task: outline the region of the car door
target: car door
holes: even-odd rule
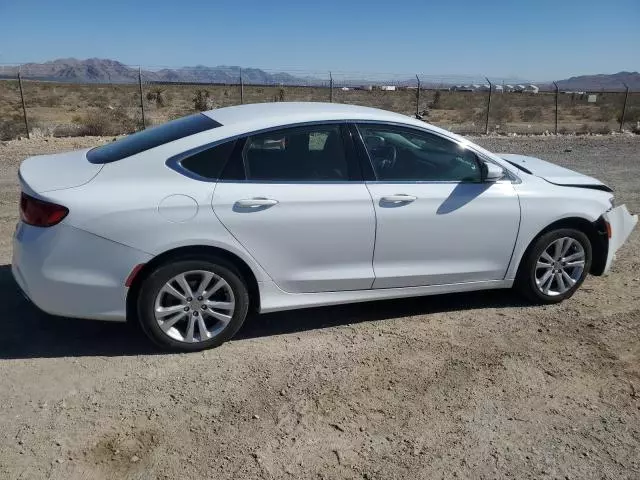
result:
[[[347,138],[348,130],[345,124],[329,123],[277,129],[248,136],[239,154],[232,157],[224,173],[214,192],[212,204],[215,213],[223,224],[260,264],[280,288],[287,292],[313,292],[370,289],[374,279],[372,263],[375,232],[375,215],[370,195],[362,179],[352,143]]]
[[[475,153],[445,137],[416,128],[370,123],[362,123],[357,126],[359,133],[355,138],[373,168],[375,180],[367,182],[375,207],[377,222],[374,262],[375,281],[374,288],[383,288],[449,284],[504,279],[518,232],[520,217],[519,200],[510,180],[482,182],[482,164]]]

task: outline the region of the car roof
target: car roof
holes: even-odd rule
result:
[[[206,116],[220,123],[222,127],[210,131],[220,138],[230,137],[269,128],[313,122],[332,121],[377,121],[402,124],[417,127],[449,138],[467,146],[472,145],[478,151],[489,157],[502,162],[496,155],[463,137],[452,132],[409,116],[375,108],[346,104],[314,102],[273,102],[238,105],[202,112]]]
[[[266,128],[289,124],[333,120],[373,120],[408,123],[412,118],[400,114],[374,108],[343,104],[312,102],[272,102],[240,105],[211,110],[203,113],[224,126],[234,126],[239,127],[246,125],[248,130],[252,129],[259,125],[260,128]]]

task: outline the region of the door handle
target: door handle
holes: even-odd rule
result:
[[[255,198],[247,199],[243,199],[236,201],[236,205],[240,207],[245,207],[245,208],[265,206],[272,206],[280,203],[276,200],[263,197],[257,197]]]
[[[389,195],[381,197],[381,202],[396,203],[409,203],[414,201],[418,198],[416,196],[404,194],[397,194],[393,195]]]

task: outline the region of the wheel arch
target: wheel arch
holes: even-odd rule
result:
[[[247,284],[249,292],[250,308],[254,311],[259,311],[260,299],[258,282],[255,274],[250,266],[241,258],[236,254],[222,248],[206,245],[191,245],[174,248],[161,253],[142,266],[136,273],[129,287],[126,298],[126,304],[127,322],[136,317],[137,313],[136,304],[140,289],[144,281],[156,268],[173,260],[187,258],[215,257],[220,258],[234,265],[239,270]]]
[[[588,238],[591,244],[592,250],[592,264],[589,273],[598,276],[603,274],[606,264],[608,249],[608,239],[605,221],[601,215],[595,222],[581,217],[568,217],[557,220],[548,225],[538,232],[531,240],[524,251],[519,260],[517,272],[519,273],[522,263],[529,253],[538,239],[543,235],[551,231],[563,228],[571,228],[583,232]]]

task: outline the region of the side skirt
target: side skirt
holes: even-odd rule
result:
[[[511,288],[514,280],[494,280],[487,281],[439,285],[398,288],[309,293],[287,293],[283,291],[272,281],[259,283],[260,297],[260,313],[266,313],[286,310],[343,304],[388,299],[402,298],[481,290]]]

